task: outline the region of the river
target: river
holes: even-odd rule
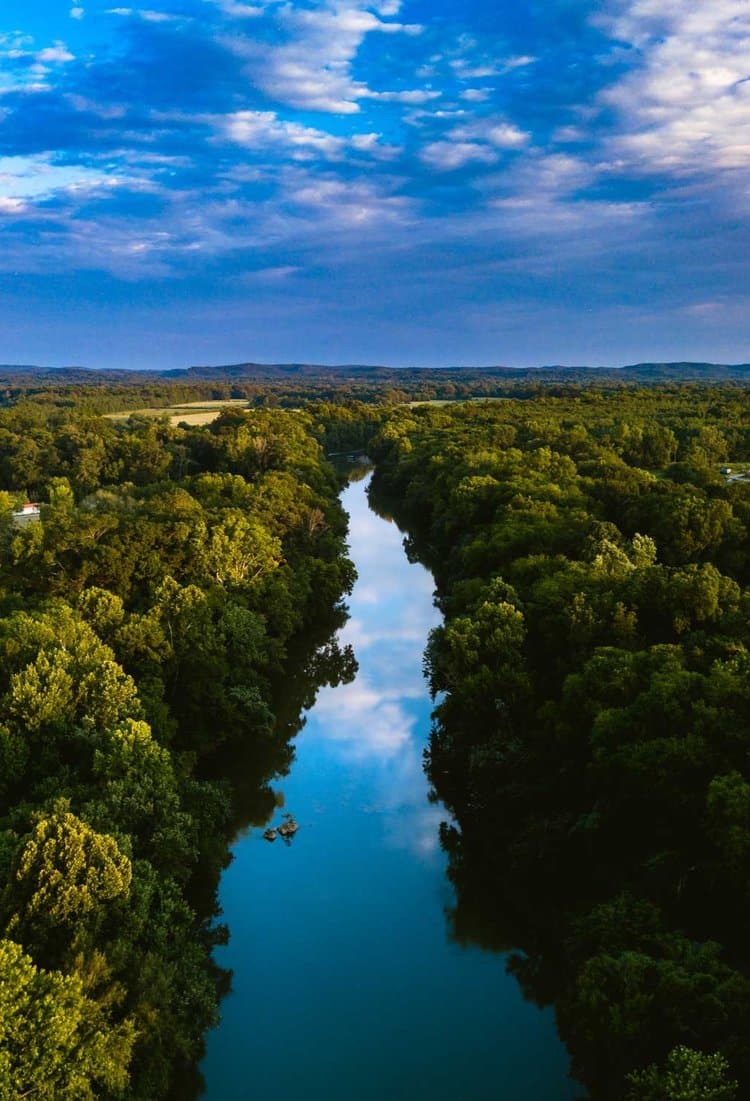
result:
[[[291,773],[278,782],[279,824],[283,805],[301,825],[291,842],[263,840],[262,829],[251,829],[234,842],[233,861],[222,877],[220,900],[231,935],[228,947],[216,950],[217,963],[233,971],[232,993],[223,1001],[221,1025],[209,1034],[203,1066],[208,1101],[242,1101],[270,1097],[278,1101],[568,1101],[576,1095],[552,1013],[525,1002],[517,981],[505,972],[506,957],[451,941],[445,913],[454,900],[437,834],[445,809],[430,803],[421,758],[429,731],[431,703],[420,668],[426,636],[440,620],[432,602],[432,578],[423,567],[407,562],[399,529],[369,509],[363,480],[347,487],[342,500],[350,516],[350,547],[359,574],[340,641],[353,645],[361,669],[353,683],[322,689],[299,737]]]

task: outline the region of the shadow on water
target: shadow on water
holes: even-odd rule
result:
[[[429,799],[444,810],[446,816],[439,826],[440,846],[446,857],[446,875],[453,889],[452,903],[444,908],[447,937],[451,943],[464,950],[478,949],[483,952],[505,958],[507,971],[517,982],[526,1001],[542,1009],[555,1008],[561,993],[563,969],[557,932],[559,907],[567,892],[579,890],[579,883],[565,872],[546,880],[536,875],[533,865],[524,865],[520,873],[496,839],[478,834],[464,835],[448,811],[456,784],[466,786],[457,775],[444,776],[439,769],[431,768],[429,754],[425,752],[424,771],[430,785]],[[401,503],[383,493],[374,480],[368,487],[368,505],[378,516],[397,527],[402,534],[404,552],[409,562],[418,563],[433,571],[436,564],[428,543],[420,532],[408,533],[400,524]],[[577,1101],[585,1101],[587,1093],[583,1085],[570,1078],[570,1096]]]
[[[325,686],[333,687],[352,681],[358,668],[351,647],[341,647],[335,637],[348,618],[343,610],[326,624],[296,639],[289,649],[284,672],[272,681],[272,709],[275,719],[272,729],[265,740],[225,747],[208,763],[214,777],[229,777],[232,803],[231,837],[235,838],[248,828],[264,826],[274,812],[277,800],[270,782],[288,775],[295,758],[294,740],[306,723],[305,713],[313,707],[318,691]]]
[[[397,529],[389,506],[352,488],[371,472],[357,463],[350,481],[353,557],[361,574],[351,601],[351,617],[338,641],[332,623],[314,639],[301,640],[276,691],[276,724],[268,743],[244,751],[225,749],[210,762],[216,776],[232,776],[233,835],[243,837],[221,891],[234,932],[227,956],[237,975],[236,990],[209,1042],[205,1066],[210,1101],[231,1101],[272,1091],[282,1101],[303,1095],[309,1101],[334,1101],[356,1095],[360,1101],[431,1099],[567,1101],[577,1093],[566,1077],[567,1059],[549,1012],[538,1013],[537,990],[508,976],[510,947],[525,943],[514,923],[495,902],[468,888],[467,863],[450,829],[439,825],[448,812],[429,791],[421,757],[430,725],[430,703],[420,669],[428,630],[438,622],[429,574],[403,554]],[[284,801],[299,814],[304,830],[286,852],[257,837]],[[172,1098],[187,1101],[202,1095],[199,1074],[191,1067],[192,1081]],[[322,685],[343,685],[342,691],[321,693],[313,713],[312,706]],[[295,1029],[279,1030],[293,1005]],[[298,759],[293,738],[307,724]],[[348,641],[355,643],[362,666],[356,679],[357,664]],[[284,794],[272,790],[283,779]]]
[[[296,638],[289,646],[285,670],[272,681],[272,707],[274,722],[266,737],[224,741],[218,751],[201,761],[200,778],[220,782],[229,800],[230,809],[221,862],[206,860],[191,885],[190,900],[201,922],[213,925],[221,915],[218,892],[221,875],[232,859],[228,846],[252,827],[263,827],[278,808],[278,796],[271,784],[289,773],[295,757],[294,739],[306,724],[305,712],[311,708],[320,689],[350,682],[356,676],[357,664],[351,647],[339,645],[336,636],[347,620],[347,610],[338,607],[327,622]],[[196,1061],[176,1068],[168,1101],[197,1101],[205,1092],[205,1081],[200,1069],[202,1051]],[[216,985],[220,1000],[228,997],[232,988],[232,971],[214,964]],[[215,943],[226,943],[228,931],[219,925]]]

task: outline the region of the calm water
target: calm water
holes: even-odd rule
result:
[[[233,862],[222,879],[221,900],[232,937],[228,948],[217,951],[218,962],[234,971],[233,992],[222,1004],[223,1023],[209,1036],[203,1070],[208,1101],[241,1101],[269,1097],[278,1101],[568,1101],[577,1093],[567,1077],[567,1056],[557,1037],[552,1014],[524,1001],[517,982],[505,973],[505,958],[449,942],[444,910],[453,903],[437,832],[445,811],[429,804],[421,756],[429,730],[431,705],[420,667],[428,630],[437,623],[430,574],[406,560],[397,528],[368,510],[364,481],[347,488],[343,501],[351,516],[351,552],[360,574],[341,641],[353,644],[361,669],[354,683],[321,691],[297,743],[297,756],[290,775],[278,783],[280,798],[302,827],[290,844],[266,842],[258,829],[236,840]]]

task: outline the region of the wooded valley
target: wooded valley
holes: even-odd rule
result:
[[[744,944],[750,905],[750,489],[750,412],[741,386],[552,387],[492,401],[411,405],[414,394],[373,393],[357,401],[346,384],[323,401],[318,390],[293,397],[303,408],[226,410],[207,426],[170,425],[165,418],[104,419],[112,399],[71,388],[9,395],[0,413],[0,914],[0,1099],[156,1099],[197,1096],[196,1064],[226,981],[210,954],[226,933],[217,921],[215,891],[239,820],[231,754],[243,754],[245,801],[269,799],[268,782],[292,763],[291,736],[319,684],[352,677],[355,660],[330,641],[354,580],[336,474],[325,453],[367,450],[376,468],[370,496],[408,532],[407,552],[433,570],[443,622],[425,641],[425,670],[436,706],[426,765],[435,796],[448,810],[441,834],[457,899],[448,920],[455,941],[513,953],[512,966],[529,999],[554,1006],[575,1076],[597,1100],[729,1101],[750,1096],[750,966]],[[310,668],[281,732],[276,718],[293,656]],[[20,526],[14,514],[26,500],[39,501],[40,520]]]

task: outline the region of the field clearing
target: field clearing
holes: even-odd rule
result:
[[[126,421],[131,416],[141,416],[155,419],[164,416],[168,416],[171,425],[182,423],[194,426],[210,423],[217,418],[224,409],[231,408],[249,409],[249,402],[245,399],[223,399],[191,402],[162,407],[149,407],[113,413],[103,415],[108,419],[119,422]]]
[[[220,414],[222,410],[204,410],[202,411],[195,411],[170,415],[170,423],[173,425],[184,423],[192,426],[206,424],[213,422]]]
[[[503,396],[481,396],[464,398],[460,397],[447,399],[430,399],[411,401],[406,404],[410,407],[415,407],[429,405],[437,406],[482,402],[497,402],[511,400]]]

